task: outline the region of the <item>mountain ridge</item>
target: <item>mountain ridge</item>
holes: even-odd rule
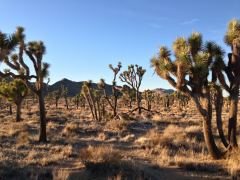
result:
[[[68,88],[68,96],[72,97],[80,93],[82,86],[85,81],[73,81],[69,79],[65,78],[62,79],[56,82],[51,85],[48,85],[47,92],[52,92],[57,90],[61,88],[61,86]],[[162,94],[168,93],[169,94],[174,92],[175,91],[171,89],[157,88],[152,90],[157,93]],[[107,94],[112,94],[112,85],[106,84],[106,90]],[[97,88],[97,83],[94,83],[93,81],[93,88]]]

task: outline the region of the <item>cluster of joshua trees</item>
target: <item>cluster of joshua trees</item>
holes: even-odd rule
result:
[[[86,81],[78,94],[72,99],[77,108],[87,106],[91,112],[93,119],[99,121],[111,118],[117,117],[119,112],[118,108],[120,99],[130,108],[130,112],[137,111],[140,115],[143,110],[151,112],[153,103],[163,106],[167,108],[177,102],[179,107],[183,107],[187,105],[190,99],[195,104],[198,111],[203,118],[203,132],[206,145],[211,156],[216,159],[222,158],[225,154],[238,146],[237,141],[237,118],[240,79],[240,21],[235,19],[230,21],[224,38],[226,44],[232,49],[228,56],[228,63],[224,62],[225,53],[223,49],[213,41],[204,42],[201,34],[197,32],[192,33],[188,38],[182,37],[176,39],[173,44],[173,57],[171,52],[167,47],[163,46],[159,49],[159,53],[151,59],[151,65],[157,75],[169,82],[177,91],[172,94],[167,94],[163,96],[150,90],[139,92],[146,69],[138,65],[129,65],[127,70],[121,72],[123,65],[119,62],[116,67],[109,65],[110,70],[113,72],[113,78],[111,86],[111,93],[107,92],[107,86],[102,78],[96,88],[91,81]],[[18,27],[14,33],[10,35],[0,32],[0,60],[8,69],[0,70],[0,96],[10,102],[15,103],[17,108],[16,121],[21,121],[21,106],[24,99],[30,91],[38,98],[40,121],[39,142],[47,142],[46,127],[46,115],[44,93],[46,86],[44,79],[48,77],[49,64],[43,61],[43,56],[46,50],[43,42],[39,41],[34,41],[26,42],[24,32],[24,28]],[[68,91],[66,87],[62,86],[59,90],[47,94],[49,98],[53,98],[57,109],[60,98],[64,98],[67,109],[69,108]],[[214,109],[216,112],[216,120],[218,133],[225,151],[220,150],[215,141],[212,126],[213,113]],[[229,108],[228,131],[226,137],[223,129],[222,112],[225,101]],[[118,80],[126,84],[121,87],[116,84]],[[229,98],[224,98],[223,91],[227,91]],[[146,108],[142,106],[142,100],[145,100]],[[132,108],[135,101],[136,107]],[[31,63],[33,68],[29,67]]]
[[[162,78],[168,81],[174,88],[183,93],[192,99],[203,118],[203,131],[207,147],[209,152],[213,158],[217,159],[222,157],[230,150],[237,147],[237,120],[238,102],[240,78],[240,22],[235,19],[229,22],[228,28],[224,39],[226,44],[231,47],[232,52],[228,54],[228,63],[224,64],[224,52],[222,48],[214,42],[210,41],[204,43],[200,33],[192,33],[188,38],[180,37],[173,44],[173,51],[175,58],[173,61],[170,50],[164,46],[160,48],[158,56],[152,58],[151,63],[156,73]],[[230,107],[229,111],[228,132],[227,139],[225,136],[222,125],[223,89],[229,94]],[[226,148],[225,152],[221,152],[219,147],[216,145],[212,129],[213,108],[215,105],[217,128],[222,143]]]
[[[33,92],[37,96],[39,105],[40,122],[39,141],[42,142],[47,142],[46,129],[46,114],[44,98],[44,78],[48,77],[48,72],[49,64],[44,62],[43,61],[43,56],[46,50],[43,41],[36,41],[26,42],[25,39],[24,28],[20,27],[17,27],[16,31],[10,35],[0,32],[0,61],[4,63],[10,69],[5,69],[4,71],[0,70],[0,76],[2,79],[7,78],[16,80],[10,86],[12,87],[6,87],[6,85],[2,84],[6,88],[21,94],[19,97],[13,97],[15,93],[8,92],[7,94],[5,89],[1,93],[3,96],[11,98],[18,103],[18,108],[20,105],[18,101],[20,96],[24,96],[26,94],[21,92],[23,87],[25,87]],[[29,66],[30,62],[33,66],[33,71]],[[17,89],[11,86],[16,86],[20,85]],[[19,83],[20,80],[23,84]],[[21,119],[19,117],[17,120]]]

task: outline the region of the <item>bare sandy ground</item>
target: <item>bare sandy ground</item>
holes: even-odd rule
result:
[[[230,160],[213,161],[208,155],[201,130],[201,116],[199,116],[194,107],[190,106],[182,109],[175,107],[168,109],[156,106],[155,109],[161,113],[150,114],[145,112],[140,116],[136,114],[130,114],[130,117],[125,119],[113,119],[102,122],[97,122],[92,120],[88,109],[81,108],[77,110],[72,104],[69,111],[65,109],[63,102],[58,109],[48,103],[47,108],[48,126],[47,124],[48,138],[49,142],[46,144],[37,143],[39,125],[37,108],[34,104],[27,109],[25,105],[22,113],[23,121],[17,124],[14,119],[15,114],[9,115],[8,109],[4,108],[0,111],[0,179],[69,179],[73,180],[78,179],[176,179],[231,179]],[[122,113],[126,111],[126,108],[121,108]],[[224,116],[225,120],[227,116],[225,112]]]

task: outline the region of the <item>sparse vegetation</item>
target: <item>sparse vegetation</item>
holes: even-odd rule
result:
[[[193,178],[220,179],[238,178],[240,173],[240,162],[239,150],[237,141],[239,93],[240,79],[240,24],[238,20],[233,20],[229,23],[225,37],[225,43],[231,47],[232,52],[228,54],[228,64],[224,63],[224,50],[215,43],[210,41],[204,43],[200,33],[194,32],[188,38],[180,37],[173,44],[173,55],[167,47],[161,47],[158,55],[151,60],[152,67],[158,76],[168,81],[177,90],[172,92],[163,92],[155,90],[139,91],[146,71],[141,65],[130,65],[126,71],[121,72],[122,64],[118,63],[117,67],[109,66],[114,75],[110,86],[102,79],[96,84],[91,81],[86,81],[73,91],[70,86],[62,84],[52,91],[49,84],[43,81],[48,75],[49,64],[43,62],[43,56],[46,50],[43,42],[26,42],[23,28],[18,27],[15,33],[8,35],[0,32],[0,61],[10,69],[0,70],[0,97],[0,179],[28,178],[37,179],[99,179],[173,179],[177,177],[181,179]],[[16,122],[12,121],[13,117],[8,108],[16,114]],[[121,80],[123,86],[118,86],[117,79]],[[227,92],[230,97],[225,97],[223,91]],[[39,101],[36,105],[35,97]],[[36,142],[37,139],[43,143]],[[11,105],[16,103],[16,107]]]

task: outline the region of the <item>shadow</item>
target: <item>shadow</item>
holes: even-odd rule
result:
[[[6,166],[0,165],[0,176],[2,180],[19,180],[23,179],[34,180],[59,180],[57,179],[66,180],[79,180],[77,179],[86,180],[104,180],[115,179],[130,180],[134,179],[151,180],[201,180],[226,179],[230,179],[229,175],[225,173],[223,175],[220,171],[218,175],[212,174],[217,172],[215,170],[221,171],[222,170],[218,167],[212,172],[208,175],[206,175],[206,171],[209,172],[209,169],[204,168],[202,169],[205,173],[205,175],[198,173],[194,173],[194,168],[191,173],[185,172],[183,168],[169,167],[161,167],[157,165],[152,165],[147,163],[143,163],[137,160],[135,161],[101,162],[99,163],[85,162],[85,168],[76,169],[56,168],[48,167],[44,168],[38,167],[25,167],[21,168],[18,164],[9,164]]]

